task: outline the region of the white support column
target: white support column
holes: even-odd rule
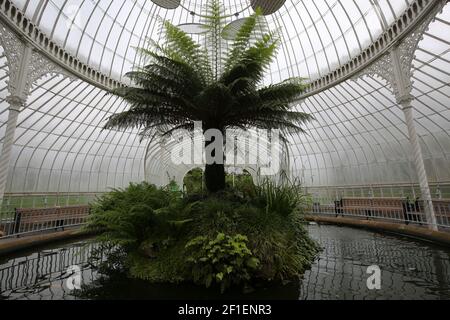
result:
[[[28,90],[30,62],[32,57],[32,50],[30,46],[23,45],[19,42],[14,42],[18,45],[14,46],[18,51],[19,60],[17,58],[17,64],[10,64],[10,68],[9,72],[10,78],[8,87],[10,95],[6,100],[9,104],[9,112],[6,131],[4,135],[2,152],[0,158],[0,207],[3,202],[4,195],[6,191],[7,181],[9,174],[12,148],[14,143],[18,117],[21,110],[25,105],[28,93]]]
[[[56,65],[38,51],[34,50],[33,47],[22,38],[17,37],[17,35],[7,27],[0,26],[0,38],[7,61],[8,85],[8,90],[10,95],[6,100],[9,104],[9,112],[6,131],[3,140],[3,148],[0,157],[0,207],[3,202],[3,198],[8,184],[7,181],[9,174],[12,148],[14,143],[17,120],[21,109],[26,107],[26,101],[31,91],[32,85],[43,76],[49,74],[59,74],[72,81],[76,80],[73,76],[64,69]],[[40,0],[35,14],[33,18],[34,20],[38,18],[38,13],[46,1]]]
[[[448,1],[444,0],[440,1],[436,0],[425,18],[416,27],[414,31],[400,41],[385,54],[352,78],[355,80],[364,75],[369,76],[379,76],[385,80],[390,84],[397,103],[404,112],[410,141],[413,148],[413,156],[421,190],[421,197],[424,202],[427,221],[432,230],[438,230],[436,217],[435,215],[421,147],[415,125],[414,112],[412,102],[414,98],[412,94],[413,63],[418,46],[429,26]]]
[[[424,202],[424,207],[427,219],[427,221],[430,225],[431,229],[438,231],[436,218],[430,190],[426,171],[423,158],[421,147],[419,142],[419,138],[415,126],[413,108],[410,100],[409,102],[405,101],[402,106],[405,116],[409,134],[410,139],[413,149],[414,162],[419,180],[421,192],[422,199]]]
[[[7,181],[9,173],[9,169],[11,157],[12,148],[14,143],[15,133],[18,117],[21,109],[24,105],[25,101],[19,97],[15,96],[11,96],[6,99],[10,105],[6,131],[3,141],[3,145],[2,152],[0,158],[0,205],[2,204],[4,195],[6,189]]]
[[[391,59],[393,70],[394,85],[397,102],[402,108],[405,115],[406,123],[408,129],[409,137],[413,150],[414,161],[419,181],[421,192],[421,196],[424,203],[425,214],[430,227],[433,230],[438,230],[437,222],[435,214],[425,166],[421,147],[416,129],[412,102],[414,98],[411,94],[412,86],[411,78],[412,74],[402,66],[401,55],[399,48],[394,48],[391,53]],[[410,68],[409,64],[406,68]]]

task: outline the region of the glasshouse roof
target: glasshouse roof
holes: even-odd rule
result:
[[[75,1],[46,1],[38,11],[39,1],[14,1],[27,16],[35,21],[38,27],[63,48],[86,63],[109,76],[120,80],[125,72],[132,68],[137,62],[136,52],[132,47],[142,45],[149,37],[156,40],[160,37],[158,18],[167,19],[176,25],[201,23],[201,9],[208,1],[183,1],[175,10],[168,10],[154,3],[168,3],[181,1],[150,1],[146,0],[130,1]],[[281,29],[283,33],[284,49],[272,71],[275,77],[285,77],[293,74],[313,79],[326,74],[349,61],[376,40],[389,25],[393,23],[412,1],[288,1],[274,14],[266,16],[269,25]],[[224,1],[230,23],[250,15],[253,11],[249,0]]]
[[[446,1],[436,0],[286,0],[224,0],[227,28],[234,30],[260,6],[269,28],[279,30],[282,45],[264,80],[265,84],[277,83],[291,77],[304,77],[308,87],[294,108],[312,114],[315,119],[305,127],[305,132],[287,137],[285,166],[291,175],[316,192],[336,188],[357,189],[378,186],[386,191],[398,186],[423,186],[422,166],[425,170],[432,194],[449,192],[450,174],[450,8]],[[158,185],[165,185],[172,178],[179,182],[192,167],[175,165],[170,162],[170,144],[156,143],[141,139],[137,130],[103,130],[107,118],[113,114],[128,109],[127,104],[119,97],[107,94],[107,90],[119,86],[129,86],[131,81],[123,75],[142,63],[135,47],[143,46],[150,39],[158,42],[161,38],[161,20],[168,20],[197,39],[202,37],[202,10],[208,0],[9,0],[0,1],[0,136],[3,143],[0,180],[4,194],[39,193],[101,193],[109,188],[126,186],[130,182],[147,180]],[[11,106],[15,97],[23,98],[15,123]],[[413,112],[412,127],[407,111],[412,107]],[[25,68],[20,62],[28,58]]]

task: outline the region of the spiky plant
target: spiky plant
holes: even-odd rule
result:
[[[216,129],[225,134],[226,129],[278,129],[283,133],[303,132],[302,125],[311,120],[311,116],[305,113],[294,111],[292,105],[305,89],[301,78],[294,78],[265,87],[261,86],[265,74],[276,55],[280,41],[274,32],[266,32],[260,27],[262,19],[261,10],[247,18],[235,37],[231,46],[225,46],[222,34],[226,19],[221,6],[218,0],[211,0],[203,18],[207,29],[203,41],[196,41],[177,27],[167,21],[161,22],[165,43],[159,44],[152,41],[148,47],[138,49],[145,59],[144,65],[126,74],[135,85],[114,90],[113,93],[125,99],[129,104],[130,110],[110,116],[105,129],[120,129],[139,128],[144,137],[153,136],[155,131],[167,136],[179,129],[193,130],[195,121],[202,122],[204,132],[210,129]],[[225,188],[225,170],[223,162],[205,165],[205,185],[209,192],[216,192]],[[223,48],[228,47],[228,52]]]

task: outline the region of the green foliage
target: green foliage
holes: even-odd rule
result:
[[[187,243],[186,247],[188,254],[187,263],[188,269],[193,276],[194,282],[202,284],[209,288],[213,282],[220,284],[222,292],[234,284],[236,285],[244,283],[250,280],[253,273],[258,269],[260,264],[258,259],[254,257],[251,251],[247,246],[248,240],[246,236],[241,235],[229,236],[219,232],[215,238],[211,238],[202,236],[195,238]]]
[[[265,179],[256,189],[256,196],[255,201],[257,205],[263,208],[268,212],[274,212],[286,217],[291,214],[296,210],[299,210],[302,204],[306,203],[306,198],[303,194],[301,185],[296,182],[286,182],[278,183],[270,179]]]
[[[316,243],[310,239],[307,232],[304,227],[304,222],[301,215],[297,212],[285,217],[275,213],[270,213],[266,214],[259,210],[244,208],[237,220],[239,227],[239,232],[246,234],[251,241],[250,247],[255,255],[260,261],[262,267],[259,274],[259,278],[271,281],[288,281],[298,279],[310,266],[318,252],[318,247]]]
[[[224,71],[227,72],[234,66],[238,64],[240,61],[244,52],[248,49],[251,43],[254,38],[255,29],[258,25],[264,25],[260,22],[262,15],[260,9],[257,9],[254,15],[247,18],[242,26],[236,35],[226,58]],[[229,35],[223,35],[227,37]],[[224,31],[227,32],[227,30]]]
[[[253,178],[250,174],[245,172],[246,173],[233,175],[231,174],[226,174],[226,182],[228,190],[232,190],[233,189],[244,197],[251,197],[255,196],[255,186],[253,180]],[[198,195],[202,195],[205,193],[203,180],[204,174],[202,169],[198,168],[192,170],[187,173],[184,179],[184,190],[189,196]]]
[[[193,67],[201,80],[202,85],[205,86],[212,81],[212,71],[209,63],[207,51],[204,49],[188,35],[180,29],[166,20],[163,24],[166,41],[162,50],[161,51],[169,58],[181,63],[187,64]]]
[[[168,190],[172,192],[177,193],[181,196],[181,192],[180,187],[176,182],[172,180],[166,188]]]
[[[304,224],[302,211],[303,197],[299,198],[297,203],[290,201],[291,207],[286,209],[278,207],[277,203],[284,203],[284,196],[277,195],[278,190],[282,195],[289,192],[282,189],[288,188],[292,191],[294,187],[287,187],[277,186],[271,205],[267,205],[266,196],[254,197],[243,197],[232,190],[226,191],[199,201],[193,202],[186,206],[186,214],[192,218],[189,230],[189,236],[202,235],[212,239],[218,231],[227,234],[239,234],[246,235],[249,240],[249,247],[255,256],[261,263],[261,268],[256,277],[264,280],[283,281],[295,279],[301,276],[314,259],[318,251],[317,244],[310,239],[303,225]],[[263,189],[266,187],[253,187],[257,190]]]
[[[185,242],[175,241],[169,246],[159,252],[157,256],[152,258],[142,254],[141,252],[132,252],[127,256],[126,263],[127,269],[130,277],[145,280],[154,283],[178,283],[190,280],[189,274],[187,277],[184,270],[186,266],[184,256],[184,248]]]
[[[185,191],[188,195],[202,194],[203,192],[203,170],[199,168],[195,169],[194,169],[187,173],[184,179],[184,183]]]
[[[205,13],[202,18],[202,23],[205,27],[206,31],[205,36],[205,49],[209,55],[209,61],[213,74],[212,80],[213,82],[218,80],[220,73],[222,56],[225,46],[222,36],[222,31],[225,27],[226,21],[224,18],[225,12],[224,8],[219,0],[210,0],[208,4],[205,8]]]
[[[244,198],[248,198],[256,196],[255,195],[255,187],[254,183],[253,178],[249,173],[245,172],[243,174],[231,175],[227,175],[226,177],[227,185],[229,189],[234,189],[241,194]]]
[[[302,212],[299,208],[293,209],[295,202],[283,194],[288,193],[280,186],[269,192],[271,200],[262,191],[258,191],[258,196],[246,196],[238,190],[230,189],[207,197],[194,200],[190,197],[183,199],[169,188],[157,188],[146,183],[134,184],[123,190],[114,190],[98,199],[93,208],[88,229],[99,233],[98,239],[105,249],[100,251],[109,257],[102,267],[101,272],[110,268],[115,272],[122,269],[132,278],[144,279],[154,283],[163,282],[193,282],[206,285],[217,284],[224,290],[230,286],[249,284],[256,281],[284,281],[298,279],[311,264],[317,253],[318,247],[309,237],[303,226]],[[281,210],[279,206],[284,203],[291,205],[289,210]],[[269,187],[258,187],[263,191]]]
[[[156,242],[160,242],[161,236],[166,237],[170,236],[176,229],[190,221],[186,220],[177,221],[177,212],[179,209],[180,201],[177,193],[172,192],[167,189],[159,189],[145,182],[141,184],[131,184],[127,189],[117,189],[100,197],[92,207],[92,212],[87,227],[88,231],[101,232],[101,235],[97,238],[101,242],[120,246],[130,250],[135,250],[140,248],[143,243],[155,239]]]
[[[194,238],[199,235],[211,237],[215,236],[219,230],[227,234],[234,234],[238,233],[237,217],[237,213],[240,208],[245,205],[239,197],[231,192],[223,192],[222,194],[209,197],[186,205],[185,213],[193,219],[189,233],[190,238]]]

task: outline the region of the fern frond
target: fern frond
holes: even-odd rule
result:
[[[222,64],[223,56],[226,45],[222,36],[222,32],[226,23],[224,16],[224,8],[220,0],[210,0],[207,5],[205,14],[202,17],[202,23],[205,27],[206,31],[205,36],[205,47],[207,49],[212,70],[212,80],[215,81],[219,78],[222,71]]]
[[[211,76],[211,69],[206,51],[188,35],[179,28],[168,21],[163,22],[166,42],[161,48],[164,54],[170,59],[181,62],[192,67],[199,75],[204,85],[207,85]]]
[[[228,71],[239,62],[243,54],[248,48],[250,46],[255,29],[257,25],[258,20],[260,20],[262,13],[261,9],[258,8],[255,13],[250,16],[251,17],[246,18],[244,23],[239,30],[235,37],[228,54],[225,62],[224,69],[225,73]]]

